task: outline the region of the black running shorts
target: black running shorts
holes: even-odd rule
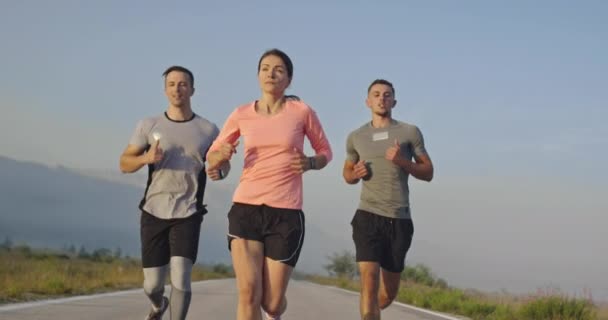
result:
[[[304,214],[301,210],[277,208],[264,205],[254,205],[239,203],[234,203],[228,215],[229,222],[228,245],[230,250],[230,244],[233,239],[242,239],[259,241],[264,244],[264,256],[274,260],[279,261],[294,267],[298,260],[304,239],[305,227]]]
[[[142,210],[141,219],[141,236],[142,258],[142,264],[144,268],[164,266],[168,264],[171,256],[179,256],[188,258],[194,263],[197,257],[200,233],[203,216],[201,213],[196,213],[191,216],[186,218],[170,219],[160,219]]]
[[[351,222],[353,233],[352,234],[356,249],[356,262],[369,261],[378,262],[382,268],[388,271],[398,273],[403,271],[405,262],[405,258],[411,244],[414,231],[413,223],[411,219],[399,219],[386,217],[365,211],[361,210],[357,210]]]

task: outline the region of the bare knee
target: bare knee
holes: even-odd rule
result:
[[[400,281],[399,279],[392,279],[390,280],[386,279],[382,279],[384,280],[379,291],[378,295],[378,299],[379,307],[383,309],[389,306],[396,298],[398,294]]]
[[[283,297],[278,298],[272,297],[268,298],[264,298],[262,302],[262,307],[266,313],[275,316],[281,315],[286,307],[286,300],[283,295]]]
[[[383,309],[389,306],[395,299],[397,297],[401,281],[401,272],[392,272],[382,269],[380,279],[381,277],[381,283],[380,288],[378,293],[378,297],[379,307]]]
[[[239,301],[240,303],[252,306],[260,306],[262,298],[261,288],[257,287],[254,283],[245,284],[239,287],[238,292],[239,290]]]
[[[379,301],[378,301],[380,309],[384,309],[388,307],[395,299],[397,295],[397,292],[381,292],[379,295]]]

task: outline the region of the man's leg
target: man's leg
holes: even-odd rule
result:
[[[143,288],[145,293],[151,301],[154,310],[166,309],[166,307],[163,303],[163,298],[165,281],[168,269],[168,265],[164,265],[166,266],[146,268],[143,269],[144,277]]]
[[[380,271],[380,265],[376,262],[367,262],[363,261],[358,263],[360,275],[361,292],[360,295],[360,312],[363,320],[380,320],[380,309],[378,303],[379,277]]]
[[[378,296],[380,272],[380,261],[383,260],[386,249],[383,239],[382,217],[363,210],[357,210],[351,222],[353,230],[353,238],[356,250],[356,260],[359,268],[361,288],[360,299],[360,311],[362,319],[367,320],[375,320],[380,319],[380,309],[378,303]]]
[[[380,276],[380,282],[378,294],[378,302],[380,309],[384,309],[392,303],[396,297],[399,289],[401,273],[397,273],[388,271],[384,269],[381,269]]]
[[[383,309],[389,306],[394,300],[397,297],[401,280],[401,273],[405,267],[405,259],[408,251],[411,245],[414,231],[413,227],[413,223],[411,219],[391,219],[392,221],[388,226],[391,232],[386,233],[390,235],[389,244],[391,254],[382,262],[381,266],[380,285],[378,295],[379,307]]]
[[[202,214],[196,213],[189,217],[181,219],[174,219],[169,232],[169,236],[171,256],[170,261],[172,290],[170,298],[171,312],[171,320],[185,320],[191,300],[191,279],[192,267],[197,258],[199,240],[201,225],[203,219]]]
[[[152,309],[148,315],[148,319],[153,319],[162,316],[168,305],[164,293],[164,287],[169,265],[169,254],[168,225],[166,221],[155,217],[142,211],[140,224],[141,230],[140,230],[142,253],[142,263],[144,279],[143,288],[152,305]]]
[[[171,307],[170,312],[172,320],[185,320],[189,307],[192,295],[191,290],[191,276],[193,263],[189,258],[175,256],[170,259],[170,268],[172,288],[170,299],[170,305]]]

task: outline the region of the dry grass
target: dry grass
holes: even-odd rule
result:
[[[0,303],[24,301],[52,297],[76,295],[96,293],[141,287],[143,279],[140,261],[133,259],[105,259],[105,261],[96,261],[89,258],[70,257],[70,255],[44,252],[34,252],[30,250],[0,251]],[[227,267],[219,268],[206,268],[196,264],[192,274],[193,281],[231,277],[230,271]]]
[[[509,295],[508,293],[488,294],[474,290],[464,290],[446,287],[430,286],[410,281],[403,281],[398,294],[397,301],[437,311],[465,316],[477,320],[586,320],[605,319],[608,310],[607,306],[596,306],[589,299],[582,297],[570,297],[554,290],[540,290],[535,295],[521,296]],[[359,282],[345,278],[333,278],[314,276],[308,280],[325,285],[331,285],[359,292]]]

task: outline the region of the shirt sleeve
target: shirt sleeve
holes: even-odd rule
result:
[[[351,162],[356,163],[360,160],[360,157],[354,146],[353,137],[353,133],[352,133],[348,135],[346,143],[346,160]]]
[[[220,131],[217,125],[213,124],[213,127],[211,135],[211,140],[214,141],[216,140],[219,135]]]
[[[218,150],[223,143],[234,143],[239,139],[240,135],[240,131],[237,110],[236,110],[230,114],[225,123],[223,127],[219,132],[217,136],[209,149],[209,152],[213,152]]]
[[[333,154],[328,140],[325,134],[321,124],[317,116],[315,111],[310,106],[307,110],[305,128],[305,133],[317,155],[325,155],[328,164],[332,160]]]
[[[427,154],[424,143],[424,139],[422,134],[418,127],[415,127],[414,133],[412,141],[412,147],[414,155],[418,156],[422,155]]]
[[[144,148],[150,145],[148,139],[148,133],[146,128],[146,124],[144,120],[140,120],[137,124],[135,129],[129,141],[129,144],[132,145],[139,147]]]
[[[205,150],[204,151],[206,156],[211,148],[212,145],[214,141],[218,138],[220,131],[217,125],[213,124],[209,138],[211,142],[212,143],[208,145],[210,146]]]

